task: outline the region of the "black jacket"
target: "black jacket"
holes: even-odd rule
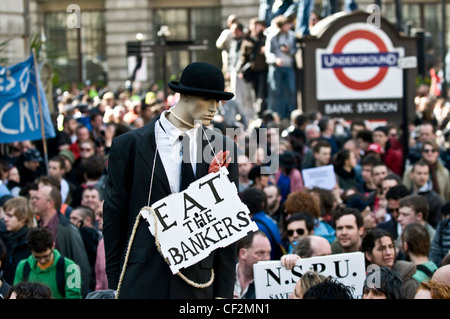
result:
[[[0,277],[1,284],[0,287],[0,299],[5,299],[6,296],[10,288],[11,287],[9,283],[4,280],[4,279]]]
[[[442,208],[443,204],[440,195],[430,188],[431,189],[429,189],[425,191],[420,191],[416,194],[425,197],[429,205],[429,215],[427,221],[433,228],[436,228],[438,224],[442,219]]]
[[[80,227],[79,230],[85,247],[89,262],[90,268],[90,280],[89,287],[90,291],[95,291],[96,279],[95,266],[97,254],[97,248],[99,241],[101,237],[99,231],[93,228],[89,227]]]
[[[1,237],[5,244],[7,252],[7,258],[4,266],[3,272],[3,276],[6,281],[11,284],[14,282],[15,271],[18,264],[20,260],[28,258],[31,252],[29,248],[27,243],[26,238],[28,231],[28,227],[24,225],[21,229],[14,233],[10,232],[5,232],[0,230],[1,234]],[[4,228],[1,225],[0,228]]]
[[[128,242],[137,216],[143,206],[147,206],[151,174],[156,147],[155,136],[155,119],[142,128],[125,133],[114,139],[109,156],[108,178],[104,192],[104,227],[103,232],[105,245],[106,271],[110,289],[117,289]],[[148,224],[142,217],[137,228],[120,292],[119,298],[163,298],[212,298],[217,297],[232,298],[235,278],[236,244],[215,250],[207,258],[181,271],[187,278],[198,283],[206,283],[210,279],[212,267],[216,278],[211,286],[201,289],[190,286],[177,275],[173,275],[169,267],[156,248],[155,239],[148,229]],[[158,153],[156,164],[150,205],[171,194],[169,183],[161,160]],[[222,140],[224,146],[233,145],[234,149],[229,151],[235,156],[228,167],[230,180],[238,187],[238,172],[236,144],[221,134],[205,129],[209,137],[214,134],[218,141]],[[197,179],[208,174],[209,163],[203,162],[197,164]],[[198,146],[209,147],[207,139],[202,139]]]
[[[398,232],[397,225],[398,225],[396,221],[391,217],[392,218],[388,221],[377,224],[376,227],[379,228],[383,229],[389,232],[395,240],[398,238]]]

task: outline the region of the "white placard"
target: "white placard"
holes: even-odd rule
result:
[[[158,238],[163,256],[168,260],[172,273],[176,273],[182,268],[188,267],[207,257],[215,249],[228,246],[245,236],[251,231],[256,231],[259,227],[250,219],[248,207],[243,204],[238,195],[238,191],[234,183],[229,180],[227,168],[222,167],[219,172],[209,174],[195,181],[183,192],[172,194],[156,202],[152,206],[154,213],[147,209],[142,209],[140,213],[149,222],[149,229],[153,236]],[[155,217],[157,221],[157,236],[155,236]]]
[[[333,165],[320,166],[322,167],[303,169],[302,174],[304,186],[308,188],[319,187],[324,189],[331,190],[336,186],[336,177]]]
[[[409,56],[407,57],[399,58],[398,61],[398,67],[401,69],[406,69],[417,68],[417,57],[415,56]]]
[[[366,275],[364,255],[362,252],[336,254],[324,256],[299,259],[291,271],[281,265],[281,261],[265,261],[256,263],[253,267],[256,299],[288,299],[289,295],[294,291],[295,285],[302,275],[309,270],[313,270],[325,276],[332,276],[344,284],[353,288],[353,294],[354,298],[361,299],[363,288]]]

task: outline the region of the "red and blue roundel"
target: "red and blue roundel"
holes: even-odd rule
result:
[[[388,35],[381,29],[370,27],[363,23],[353,23],[337,31],[331,38],[326,49],[316,49],[316,64],[317,96],[318,100],[325,100],[369,98],[377,98],[381,97],[392,98],[402,97],[402,72],[397,66],[398,58],[404,55],[404,48],[394,48]]]

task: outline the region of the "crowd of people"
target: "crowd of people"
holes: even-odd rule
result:
[[[259,229],[238,241],[236,256],[236,278],[234,294],[235,299],[255,299],[253,265],[260,260],[279,260],[290,270],[299,258],[363,251],[367,265],[379,265],[380,287],[364,284],[363,298],[409,299],[414,298],[450,298],[450,157],[448,123],[450,118],[448,100],[427,93],[416,95],[416,118],[409,132],[402,132],[395,122],[373,123],[363,120],[350,122],[340,118],[330,118],[317,111],[305,114],[298,108],[295,78],[295,35],[293,21],[284,15],[275,17],[269,22],[258,18],[251,19],[247,28],[233,15],[228,20],[228,28],[219,36],[216,45],[222,51],[224,76],[235,98],[221,103],[211,125],[225,134],[240,134],[238,140],[239,195]],[[114,137],[143,127],[177,102],[179,95],[153,85],[149,89],[123,88],[116,91],[91,85],[60,93],[56,99],[56,109],[53,115],[56,137],[46,141],[45,155],[42,141],[23,141],[2,145],[0,192],[0,295],[5,298],[89,298],[95,292],[108,290],[103,235],[103,191],[108,175],[108,155]],[[335,279],[310,270],[300,278],[291,294],[291,299],[352,298],[352,293]],[[309,188],[304,185],[302,170],[332,165],[335,174],[336,186],[322,185]],[[253,152],[248,142],[255,131],[268,145],[258,144]],[[401,134],[409,134],[408,155],[403,152]],[[275,172],[267,169],[275,156],[280,161]],[[311,14],[310,24],[317,22],[317,15]]]

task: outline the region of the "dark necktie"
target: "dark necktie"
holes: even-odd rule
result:
[[[191,162],[190,157],[190,137],[186,134],[182,134],[184,135],[180,135],[179,139],[181,142],[181,153],[182,157],[181,170],[181,175],[180,192],[186,190],[190,183],[191,183],[195,180],[195,176],[193,171]]]

